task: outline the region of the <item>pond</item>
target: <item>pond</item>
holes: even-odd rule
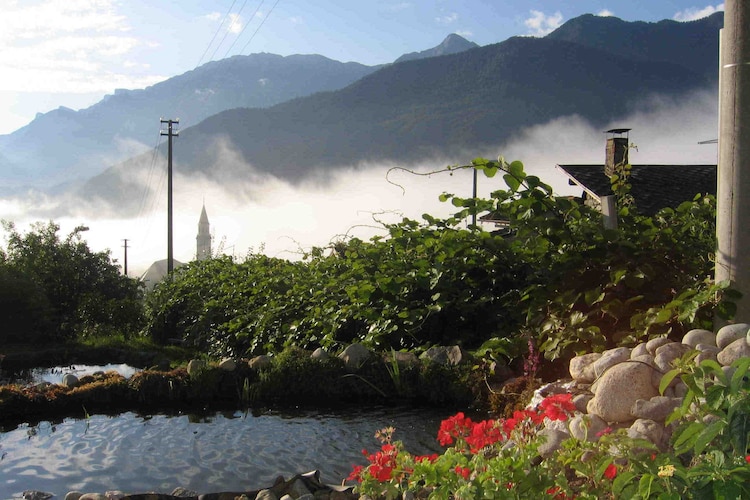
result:
[[[179,486],[203,493],[226,491],[244,491],[269,487],[280,474],[286,478],[316,469],[321,471],[321,481],[330,484],[340,484],[355,464],[364,464],[363,448],[373,452],[380,447],[374,436],[375,431],[387,426],[396,427],[395,439],[402,440],[410,452],[421,454],[440,452],[440,448],[435,437],[441,420],[453,414],[447,410],[376,408],[328,413],[299,411],[294,413],[265,412],[258,414],[236,412],[201,415],[161,415],[145,416],[129,413],[114,416],[94,415],[86,419],[66,419],[59,422],[41,422],[35,425],[25,424],[0,432],[0,499],[20,498],[24,490],[48,491],[62,499],[68,491],[99,492],[118,489],[128,493],[158,492],[167,494]]]

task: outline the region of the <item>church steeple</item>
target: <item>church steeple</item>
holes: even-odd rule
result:
[[[210,234],[210,227],[204,203],[202,209],[198,225],[198,233],[196,239],[197,244],[196,259],[200,261],[205,260],[210,258],[212,254],[211,243],[212,238]]]

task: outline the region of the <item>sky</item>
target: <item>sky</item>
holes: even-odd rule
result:
[[[356,0],[149,0],[0,0],[0,134],[7,134],[29,123],[37,114],[64,106],[74,109],[86,108],[118,88],[139,89],[193,69],[206,62],[234,55],[267,52],[281,55],[317,53],[342,62],[353,61],[369,65],[392,62],[404,53],[428,49],[439,44],[449,33],[457,33],[480,45],[494,44],[516,35],[543,36],[570,19],[586,13],[616,16],[627,21],[693,20],[723,9],[723,4],[706,0],[653,0],[637,2],[614,2],[610,0],[390,0],[371,2]]]
[[[316,53],[340,61],[354,61],[370,65],[391,62],[403,54],[432,48],[453,32],[483,46],[515,36],[543,36],[570,19],[586,13],[616,16],[627,21],[693,20],[723,9],[723,4],[704,0],[617,2],[609,0],[389,0],[373,2],[322,0],[164,0],[0,0],[0,135],[26,125],[36,114],[64,106],[81,110],[120,88],[143,88],[211,61],[238,54],[265,52],[283,55]],[[175,259],[185,262],[193,259],[201,205],[205,203],[214,239],[214,251],[241,258],[253,251],[293,259],[312,246],[324,246],[343,236],[369,237],[383,233],[381,222],[397,222],[402,215],[418,220],[424,212],[438,217],[452,212],[451,205],[437,201],[443,191],[471,197],[471,172],[417,176],[398,170],[386,175],[392,164],[359,165],[327,177],[292,185],[281,180],[262,176],[244,185],[223,185],[209,180],[184,177],[175,173]],[[135,193],[144,209],[136,217],[120,218],[115,207],[92,206],[49,195],[0,199],[0,219],[13,221],[23,231],[33,222],[53,219],[62,226],[61,237],[82,223],[90,228],[84,235],[93,251],[109,250],[120,265],[124,260],[123,239],[128,239],[129,275],[138,276],[155,260],[166,257],[166,215],[164,158],[131,172],[160,196]],[[698,145],[698,141],[716,139],[717,96],[706,90],[677,103],[650,95],[609,128],[629,127],[635,148],[631,152],[632,163],[716,163],[716,145]],[[467,151],[464,159],[449,158],[422,165],[397,165],[423,173],[480,156],[524,161],[529,171],[551,184],[558,194],[575,194],[554,165],[568,163],[602,163],[604,154],[603,133],[573,115],[519,131],[514,139],[484,151]],[[220,162],[248,170],[229,143],[220,153]],[[503,187],[501,179],[479,179],[478,192],[483,197]]]

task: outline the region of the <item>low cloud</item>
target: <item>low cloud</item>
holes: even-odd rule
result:
[[[523,22],[529,30],[528,34],[534,36],[544,36],[558,28],[563,23],[563,15],[558,11],[553,14],[549,15],[537,10],[531,10],[530,12],[531,16]]]
[[[702,8],[698,7],[690,8],[677,12],[674,16],[674,20],[683,22],[688,21],[694,21],[724,10],[724,2],[715,6],[711,5]]]
[[[384,232],[380,222],[398,222],[402,216],[420,220],[422,213],[445,217],[456,210],[448,203],[441,203],[437,198],[443,191],[466,197],[472,193],[472,172],[463,170],[426,175],[449,165],[466,164],[478,156],[523,161],[529,173],[539,176],[560,195],[580,195],[556,168],[557,164],[602,164],[604,159],[605,133],[608,128],[632,128],[630,139],[638,148],[631,153],[631,163],[674,164],[715,164],[717,145],[698,145],[700,141],[717,138],[717,93],[706,91],[676,98],[647,97],[633,105],[632,113],[599,129],[578,116],[568,116],[522,130],[506,143],[482,150],[411,165],[389,164],[362,164],[308,178],[297,185],[258,171],[242,178],[235,174],[253,170],[228,143],[216,145],[216,164],[226,168],[215,177],[175,175],[174,183],[174,231],[175,259],[184,262],[194,259],[198,219],[204,201],[214,237],[214,249],[241,258],[251,251],[297,260],[302,251],[350,236],[366,239]],[[0,199],[0,218],[15,221],[21,229],[34,221],[55,219],[65,234],[81,223],[91,228],[84,236],[93,250],[109,249],[121,263],[123,259],[122,240],[128,238],[128,259],[131,275],[138,275],[156,260],[166,258],[166,159],[147,155],[140,164],[120,173],[128,181],[127,196],[137,204],[129,215],[122,206],[107,200],[44,196],[32,193],[13,199]],[[485,197],[504,186],[501,176],[490,178],[478,176],[478,196]],[[392,167],[407,167],[412,173],[399,168],[388,173]],[[124,141],[123,147],[137,147]]]
[[[610,17],[614,16],[613,12],[607,9],[603,9],[597,13],[597,16],[602,17]]]

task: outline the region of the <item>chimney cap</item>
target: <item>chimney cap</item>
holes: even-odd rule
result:
[[[605,133],[620,134],[626,133],[630,131],[632,129],[628,128],[615,128],[613,129],[612,129],[605,131]]]

